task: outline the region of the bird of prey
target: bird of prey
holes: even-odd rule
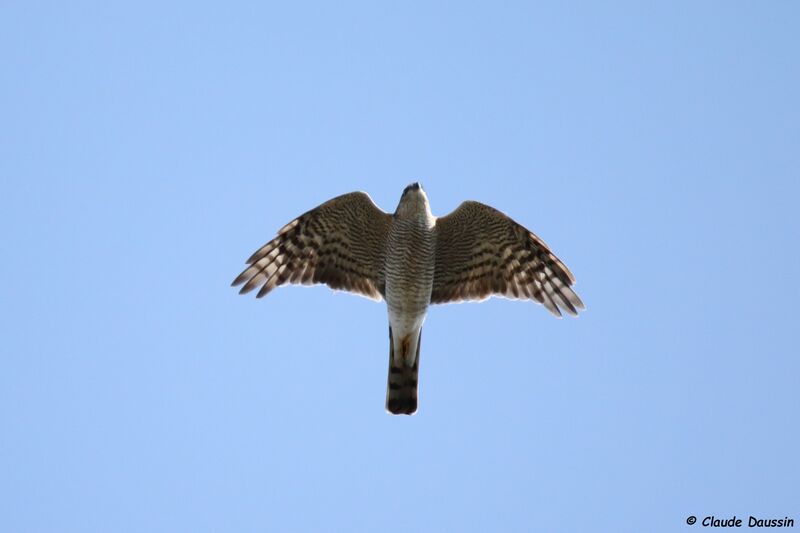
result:
[[[256,297],[262,297],[278,286],[286,284],[326,284],[333,289],[349,291],[378,301],[385,300],[388,305],[390,352],[386,408],[392,414],[413,414],[417,411],[419,359],[422,329],[429,305],[470,300],[483,300],[493,295],[514,299],[529,299],[544,305],[553,315],[560,317],[562,311],[574,316],[585,307],[572,288],[574,276],[541,239],[500,211],[476,201],[466,201],[446,217],[432,216],[426,194],[418,182],[405,188],[395,212],[391,215],[377,207],[366,192],[352,192],[332,199],[298,217],[280,229],[275,237],[259,249],[247,260],[248,266],[233,282],[233,287],[242,284],[241,295],[260,287]]]

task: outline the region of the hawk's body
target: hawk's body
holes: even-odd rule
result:
[[[387,408],[393,413],[413,414],[417,406],[418,360],[421,331],[430,303],[435,269],[435,220],[421,195],[414,195],[415,202],[407,192],[408,201],[398,211],[388,237],[385,268],[386,273],[385,298],[388,307],[390,328],[390,366],[387,390]]]
[[[240,292],[245,293],[260,286],[259,298],[284,283],[324,283],[335,289],[344,289],[374,299],[385,299],[389,310],[390,359],[386,409],[395,414],[413,414],[417,407],[418,374],[421,330],[430,304],[464,300],[481,300],[493,295],[536,300],[558,317],[561,309],[574,316],[584,305],[571,288],[574,278],[566,267],[538,237],[497,210],[476,202],[465,202],[449,215],[437,219],[431,214],[426,195],[417,183],[406,188],[395,213],[391,216],[377,208],[366,193],[356,192],[337,197],[302,215],[282,228],[276,237],[252,255],[248,261],[249,265],[234,281],[234,285],[245,283]]]

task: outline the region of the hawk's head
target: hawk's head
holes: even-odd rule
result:
[[[405,188],[395,213],[395,216],[401,219],[420,218],[433,219],[428,202],[427,196],[419,182],[415,182]]]

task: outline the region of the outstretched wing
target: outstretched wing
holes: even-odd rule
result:
[[[259,249],[247,260],[248,266],[233,282],[233,287],[245,283],[239,293],[245,294],[260,286],[257,297],[262,297],[276,287],[287,283],[300,284],[324,283],[334,289],[347,290],[379,301],[384,294],[385,278],[383,266],[387,237],[392,217],[377,207],[365,192],[353,192],[335,198],[302,215],[279,230],[277,236]]]
[[[431,303],[442,303],[465,300],[482,300],[494,295],[517,299],[532,299],[542,304],[554,315],[561,316],[559,308],[574,316],[585,306],[571,287],[575,279],[568,269],[537,236],[496,209],[475,201],[466,201],[446,217],[437,218],[435,229],[436,237],[436,262]]]

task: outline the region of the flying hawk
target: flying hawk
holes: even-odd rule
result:
[[[277,236],[260,248],[247,260],[248,266],[233,282],[233,287],[242,284],[241,295],[260,287],[256,297],[262,297],[278,286],[286,284],[326,284],[333,289],[346,290],[378,301],[385,300],[388,305],[390,352],[386,408],[392,414],[413,414],[417,410],[419,358],[422,328],[429,305],[468,300],[483,300],[493,295],[515,299],[530,299],[542,304],[554,315],[560,317],[562,311],[574,316],[585,307],[572,288],[574,276],[540,238],[498,210],[475,201],[466,201],[446,217],[432,216],[426,194],[418,182],[405,188],[394,214],[384,213],[365,192],[354,192],[334,198],[298,217],[279,230]]]

